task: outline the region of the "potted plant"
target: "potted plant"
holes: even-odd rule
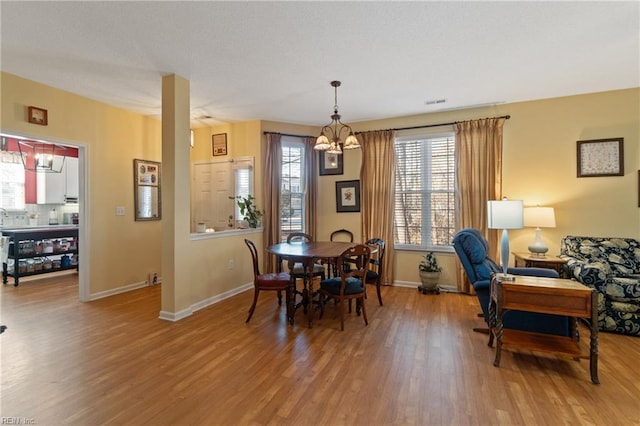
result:
[[[237,204],[239,208],[244,220],[250,228],[257,228],[260,224],[260,219],[264,214],[264,212],[259,210],[254,204],[255,198],[250,194],[245,197],[241,196],[233,197],[228,197],[231,199],[237,199]]]
[[[429,293],[434,293],[439,294],[438,282],[442,270],[438,263],[434,253],[430,251],[425,254],[419,264],[419,274],[422,285],[417,288],[424,294]]]

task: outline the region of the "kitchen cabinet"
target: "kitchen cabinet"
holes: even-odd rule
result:
[[[77,202],[79,195],[79,167],[78,158],[74,157],[67,157],[65,161],[65,202]]]
[[[60,173],[37,173],[37,204],[64,204],[67,202],[77,202],[79,194],[79,179],[78,158],[72,157],[66,157],[64,161],[64,165]]]
[[[6,229],[2,230],[2,235],[9,238],[8,257],[2,266],[2,278],[3,284],[7,284],[9,275],[14,278],[14,286],[18,286],[20,277],[78,268],[77,258],[78,248],[78,226],[56,226],[50,227],[45,226],[38,228],[26,228]]]

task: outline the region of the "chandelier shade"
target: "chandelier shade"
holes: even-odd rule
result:
[[[334,112],[331,116],[332,121],[328,124],[323,126],[314,146],[314,150],[325,151],[334,154],[342,154],[343,149],[347,150],[360,148],[360,145],[350,126],[341,122],[341,116],[338,111],[337,96],[337,88],[341,86],[341,81],[333,81],[329,84],[334,88]],[[341,137],[344,132],[347,138],[343,141]]]

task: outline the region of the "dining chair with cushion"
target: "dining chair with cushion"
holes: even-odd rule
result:
[[[340,242],[347,242],[352,243],[354,240],[354,236],[352,232],[348,230],[343,228],[344,229],[340,229],[333,231],[330,235],[330,241],[333,242],[337,241]],[[336,262],[335,264],[336,259],[325,259],[323,263],[328,263],[329,265],[328,269],[330,273],[333,272],[333,276],[335,277],[339,276],[336,270]]]
[[[383,270],[383,266],[385,247],[385,242],[379,238],[373,238],[366,241],[365,245],[372,247],[376,247],[375,253],[372,253],[370,260],[369,267],[366,274],[366,284],[375,284],[380,307],[383,306],[381,294],[381,281]]]
[[[293,232],[288,235],[287,239],[287,243],[290,244],[298,242],[304,243],[305,242],[313,242],[313,237],[310,235],[303,232]],[[296,278],[304,278],[305,274],[305,270],[301,262],[296,262],[293,267],[292,271],[292,275]],[[313,267],[312,275],[320,277],[321,281],[325,279],[325,267],[320,263],[315,263]]]
[[[250,250],[253,262],[254,278],[254,295],[253,302],[250,308],[246,322],[249,322],[255,309],[260,291],[278,291],[279,295],[284,291],[286,296],[287,318],[290,320],[288,311],[291,294],[291,275],[287,272],[260,274],[257,249],[252,241],[245,239],[244,241]],[[278,302],[281,307],[282,302],[280,295]]]
[[[356,300],[357,308],[357,312],[361,311],[365,324],[368,325],[365,307],[365,290],[364,285],[370,259],[370,247],[361,244],[347,249],[338,257],[337,261],[339,276],[331,278],[321,281],[320,287],[318,291],[320,299],[320,307],[321,309],[320,318],[322,318],[324,311],[324,307],[326,299],[332,299],[337,302],[341,326],[341,331],[344,331],[344,301]]]

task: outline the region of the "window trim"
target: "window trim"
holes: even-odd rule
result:
[[[285,148],[301,148],[300,163],[300,192],[295,192],[301,194],[301,217],[300,230],[288,230],[288,232],[306,232],[307,227],[306,220],[306,211],[307,207],[305,187],[307,178],[306,162],[305,158],[307,154],[307,145],[303,137],[287,136],[282,136],[281,141],[281,150],[280,167],[281,172],[279,188],[279,196],[282,201],[282,192],[283,176],[282,172],[284,151]],[[281,241],[286,241],[285,234],[282,224],[283,212],[280,211],[279,223],[280,235],[279,237]]]
[[[413,129],[398,131],[395,138],[395,142],[405,142],[423,139],[452,138],[455,146],[455,133],[453,127],[449,130],[439,130],[431,132],[420,129]],[[394,249],[401,251],[424,252],[431,251],[451,253],[454,252],[453,245],[420,245],[401,243],[394,243]],[[455,201],[458,196],[457,177],[457,171],[454,163],[453,201],[453,208],[455,217],[454,222],[454,231],[458,213],[457,209],[459,207]],[[394,233],[395,231],[395,208],[394,206]],[[396,183],[396,192],[397,190],[397,181]],[[455,152],[454,154],[454,162],[455,160]]]

